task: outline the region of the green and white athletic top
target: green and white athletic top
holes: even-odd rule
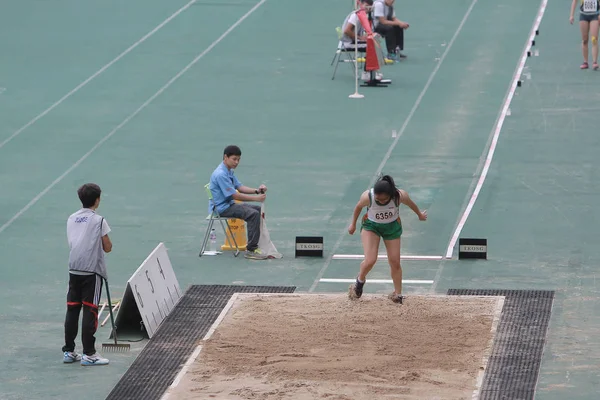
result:
[[[599,14],[599,10],[600,0],[580,0],[581,5],[580,6],[580,13],[584,15],[597,15]]]
[[[376,223],[385,224],[390,223],[396,221],[399,217],[399,204],[395,204],[395,199],[393,198],[385,205],[378,204],[375,200],[374,190],[372,187],[369,192],[369,199],[370,203],[367,212],[367,218],[371,221]]]

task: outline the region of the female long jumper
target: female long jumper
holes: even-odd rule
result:
[[[598,70],[598,41],[600,10],[600,0],[572,0],[570,16],[570,23],[573,24],[575,19],[575,10],[578,3],[579,5],[579,22],[582,41],[582,50],[584,62],[580,67],[582,69],[589,69],[588,58],[589,51],[588,47],[589,37],[591,34],[593,69]]]
[[[363,208],[367,206],[367,212],[362,219],[361,230],[361,239],[365,256],[360,266],[360,272],[355,283],[349,287],[349,298],[354,299],[361,298],[363,291],[363,287],[366,281],[366,277],[377,261],[380,239],[384,240],[395,290],[389,297],[394,303],[402,303],[402,272],[400,257],[402,226],[399,214],[399,208],[401,204],[407,205],[418,217],[422,221],[427,220],[427,212],[420,210],[410,197],[406,191],[397,188],[391,176],[385,175],[377,181],[372,189],[363,192],[354,210],[352,222],[348,229],[350,235],[354,234],[357,220]]]

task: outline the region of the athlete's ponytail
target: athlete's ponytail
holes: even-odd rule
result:
[[[394,199],[396,205],[400,204],[400,196],[397,188],[393,179],[390,175],[384,175],[378,180],[374,186],[374,194],[387,194]]]

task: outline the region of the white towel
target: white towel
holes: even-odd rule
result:
[[[279,253],[271,241],[269,233],[266,225],[265,216],[265,206],[264,201],[261,206],[261,221],[260,236],[258,246],[261,250],[263,254],[265,254],[270,258],[275,259],[279,259],[284,256],[280,253]]]

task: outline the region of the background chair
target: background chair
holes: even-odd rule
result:
[[[199,255],[200,258],[204,254],[214,222],[215,221],[219,221],[222,227],[224,233],[230,246],[234,247],[236,250],[234,254],[236,258],[239,254],[239,248],[227,219],[229,218],[221,217],[216,209],[216,206],[213,206],[213,209],[209,216],[205,217],[209,221],[208,225],[203,241]],[[213,199],[209,186],[211,184],[207,184],[204,186],[209,202]],[[229,231],[229,236],[227,236],[227,231]],[[232,245],[231,240],[233,240],[233,246]]]
[[[343,33],[341,27],[336,27],[336,29],[338,40],[338,45],[331,64],[333,66],[335,62],[335,67],[333,73],[332,80],[334,80],[337,70],[339,63],[349,63],[354,64],[354,62],[364,63],[365,59],[364,54],[366,51],[366,42],[358,42],[358,52],[362,54],[360,55],[356,61],[354,58],[354,52],[355,54],[354,44],[345,43],[342,41]],[[352,72],[354,73],[354,65],[351,65]]]

